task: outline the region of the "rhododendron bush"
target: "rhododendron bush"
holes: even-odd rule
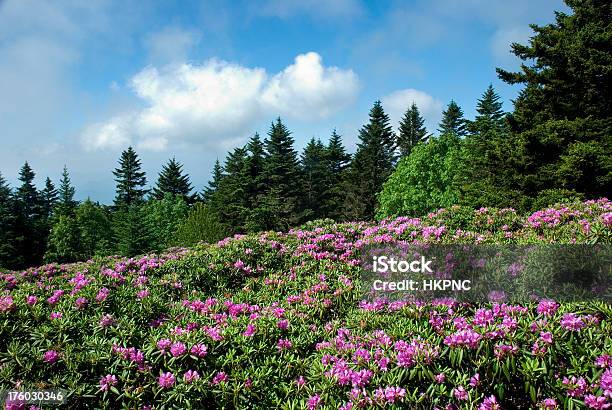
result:
[[[562,301],[536,298],[522,305],[494,301],[476,305],[447,298],[430,301],[362,300],[359,251],[366,245],[406,241],[426,243],[598,243],[609,244],[612,221],[612,203],[605,199],[542,210],[523,219],[511,210],[441,210],[422,219],[400,218],[375,223],[313,224],[286,232],[232,237],[215,244],[129,259],[109,258],[68,265],[49,265],[21,272],[5,272],[0,275],[0,389],[64,389],[68,392],[65,407],[188,408],[400,408],[606,408],[612,406],[612,307],[607,301]]]

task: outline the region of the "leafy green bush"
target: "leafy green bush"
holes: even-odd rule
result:
[[[187,246],[195,244],[199,242],[213,243],[222,239],[228,234],[228,228],[220,221],[218,216],[207,206],[198,202],[189,212],[187,216],[177,228],[176,237],[176,243],[182,246]]]

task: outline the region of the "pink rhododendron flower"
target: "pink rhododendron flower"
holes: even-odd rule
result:
[[[166,389],[171,387],[175,384],[176,380],[175,375],[171,372],[167,372],[161,374],[158,379],[158,383],[160,387]]]
[[[212,382],[211,383],[215,385],[219,384],[228,380],[228,377],[226,373],[224,372],[218,372],[213,378]]]
[[[116,376],[111,374],[102,377],[99,382],[100,389],[101,391],[105,391],[109,390],[110,387],[115,386],[116,386],[118,382]]]
[[[181,342],[176,342],[171,345],[170,349],[170,353],[171,353],[173,357],[178,357],[184,354],[187,350],[185,345]]]
[[[51,364],[56,362],[59,358],[59,356],[60,356],[58,352],[54,350],[47,350],[43,355],[43,361],[44,361]]]
[[[193,345],[190,351],[194,356],[201,358],[205,357],[207,354],[207,346],[203,344],[196,344],[194,345]]]
[[[189,384],[201,378],[198,372],[194,370],[188,370],[184,375],[184,379],[185,383]]]

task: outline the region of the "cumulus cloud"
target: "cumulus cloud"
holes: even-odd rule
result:
[[[389,115],[394,126],[396,127],[406,110],[411,106],[413,102],[417,105],[421,114],[425,120],[427,129],[431,132],[435,130],[440,119],[443,106],[442,102],[436,99],[430,95],[422,91],[410,88],[396,91],[386,96],[382,100],[383,107]]]
[[[172,143],[197,143],[217,147],[225,141],[245,137],[259,121],[267,117],[278,115],[303,120],[314,120],[326,117],[354,101],[358,90],[358,80],[355,73],[335,67],[324,67],[320,56],[313,52],[296,56],[294,63],[275,75],[269,76],[263,68],[249,68],[215,59],[208,60],[202,65],[183,64],[166,66],[160,69],[151,66],[144,69],[131,79],[130,86],[133,91],[146,106],[142,110],[122,115],[88,127],[83,134],[83,143],[87,150],[114,149],[133,143],[143,149],[163,151]]]

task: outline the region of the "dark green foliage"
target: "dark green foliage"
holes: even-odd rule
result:
[[[451,100],[446,109],[442,114],[442,118],[438,130],[441,135],[454,133],[457,136],[462,137],[466,135],[467,131],[467,122],[464,117],[462,109],[457,104],[454,100]]]
[[[183,174],[183,166],[172,157],[163,167],[158,177],[157,183],[152,192],[152,196],[156,199],[160,200],[163,199],[166,193],[183,198],[186,202],[191,203],[194,199],[191,194],[192,188],[188,174]]]
[[[83,254],[84,258],[90,258],[96,255],[107,255],[112,254],[111,240],[112,238],[112,229],[110,217],[110,213],[103,207],[88,198],[77,207],[75,212],[76,218],[80,233],[80,247]]]
[[[393,170],[396,149],[395,138],[388,116],[384,111],[380,101],[376,101],[369,114],[370,121],[359,130],[359,141],[357,151],[350,166],[348,178],[346,185],[347,194],[345,200],[345,218],[355,220],[368,220],[373,218],[377,202],[376,196]]]
[[[266,186],[266,191],[260,207],[263,214],[268,215],[262,224],[266,229],[277,230],[283,230],[295,225],[299,222],[300,218],[298,212],[300,208],[300,183],[301,177],[297,155],[293,146],[294,142],[290,132],[279,117],[272,125],[264,142],[266,152],[264,164],[264,179]]]
[[[202,198],[203,202],[208,203],[211,199],[213,195],[217,190],[220,184],[221,180],[223,176],[223,170],[221,165],[218,159],[215,162],[213,170],[211,179],[208,184],[208,185],[204,190],[202,194]]]
[[[428,139],[427,131],[424,125],[424,120],[420,114],[417,105],[413,102],[410,108],[405,113],[399,125],[397,141],[400,152],[400,157],[408,156],[413,148],[420,142],[424,142]]]
[[[114,236],[116,243],[116,249],[121,255],[129,257],[144,253],[151,250],[151,235],[147,221],[147,215],[144,206],[139,204],[133,204],[131,205],[125,205],[118,209],[113,215],[112,227]]]
[[[12,266],[14,265],[15,249],[13,244],[14,234],[14,225],[15,221],[14,214],[14,207],[11,190],[1,173],[0,176],[0,268]]]
[[[247,169],[248,181],[246,195],[247,193],[248,210],[245,222],[245,229],[250,232],[263,230],[268,225],[261,222],[257,215],[257,211],[264,202],[267,191],[265,169],[265,150],[264,145],[257,132],[249,141],[246,147],[248,152],[247,165]]]
[[[34,184],[35,173],[26,161],[21,169],[18,178],[21,184],[14,193],[15,231],[15,246],[16,250],[15,267],[30,266],[41,263],[45,248],[44,240],[46,235],[41,203],[41,197]]]
[[[301,163],[303,179],[302,187],[303,216],[304,220],[319,219],[326,215],[326,209],[331,193],[331,171],[327,156],[326,148],[320,140],[316,140],[312,138],[304,149],[301,158]]]
[[[227,157],[224,166],[224,174],[217,190],[209,203],[214,211],[221,217],[223,221],[233,228],[235,232],[244,232],[246,219],[249,208],[247,193],[249,186],[247,155],[246,149],[238,147],[234,149]]]
[[[545,189],[567,190],[582,193],[589,197],[609,196],[612,179],[610,160],[612,156],[612,129],[610,89],[612,82],[612,54],[610,50],[612,39],[611,6],[608,0],[566,0],[567,5],[572,9],[572,14],[556,12],[555,22],[544,26],[531,25],[535,33],[528,45],[512,44],[512,52],[524,61],[520,72],[509,72],[498,68],[499,78],[511,84],[525,84],[524,88],[515,102],[515,110],[509,116],[509,124],[512,131],[513,145],[521,152],[520,167],[516,170],[521,176],[519,183],[524,196],[534,199]]]
[[[351,160],[351,156],[346,151],[343,145],[341,136],[336,133],[336,130],[333,130],[330,140],[326,148],[326,157],[330,172],[329,173],[329,193],[324,204],[324,216],[337,221],[341,220],[343,216],[343,199],[345,195],[344,188],[344,183],[347,176],[347,170]]]
[[[128,149],[122,152],[119,162],[119,167],[112,172],[115,177],[116,189],[115,206],[120,207],[124,206],[128,207],[134,204],[141,204],[147,191],[144,187],[146,183],[146,178],[145,173],[141,169],[141,163],[136,153],[131,146]]]
[[[210,243],[219,241],[229,235],[229,229],[225,224],[221,222],[218,215],[207,205],[200,203],[196,203],[187,216],[181,223],[177,229],[177,244],[181,246],[188,246],[193,245],[199,242],[205,242]]]
[[[376,216],[380,219],[392,216],[422,216],[431,211],[456,204],[458,194],[453,185],[455,166],[458,163],[461,141],[455,133],[450,133],[438,137],[432,138],[426,143],[421,143],[414,147],[409,156],[402,159],[394,172],[385,184],[379,196],[380,204]]]
[[[45,181],[45,186],[41,193],[41,203],[43,219],[47,220],[51,217],[53,210],[58,200],[58,191],[49,177],[47,177]]]
[[[61,215],[71,216],[73,215],[77,205],[77,201],[74,200],[75,190],[71,183],[68,170],[66,166],[64,166],[58,194],[58,202],[55,211],[56,214]]]

